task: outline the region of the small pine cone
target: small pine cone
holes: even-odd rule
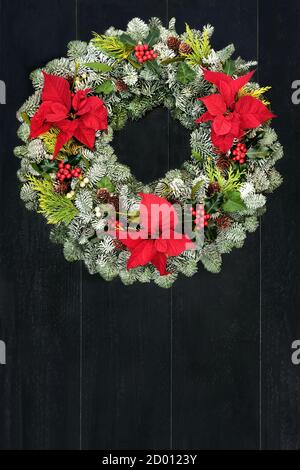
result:
[[[118,212],[119,210],[119,197],[117,196],[110,196],[109,200],[108,202],[114,206],[116,211]]]
[[[70,183],[65,181],[55,181],[53,185],[53,188],[54,192],[61,194],[65,194],[69,191],[70,187]]]
[[[167,40],[167,44],[168,48],[172,50],[177,53],[178,53],[179,47],[181,43],[181,40],[178,38],[174,36],[169,36]]]
[[[97,197],[100,202],[104,203],[108,203],[110,198],[110,193],[104,188],[102,188],[97,191]]]
[[[224,155],[220,155],[222,156],[219,156],[216,162],[216,166],[221,170],[227,170],[229,167],[231,163],[229,158]]]
[[[216,222],[220,230],[228,228],[231,224],[232,219],[228,216],[224,214],[223,214],[218,217],[217,216]]]
[[[213,182],[209,184],[207,191],[208,196],[211,196],[217,192],[221,191],[220,190],[220,186],[218,182]]]
[[[121,79],[117,79],[115,84],[116,86],[117,91],[122,92],[122,91],[126,91],[128,88],[127,84]]]
[[[115,239],[114,242],[115,248],[120,251],[122,251],[126,249],[126,246],[119,240]]]
[[[191,54],[193,51],[191,47],[187,44],[185,42],[181,42],[179,46],[179,52],[182,54]]]

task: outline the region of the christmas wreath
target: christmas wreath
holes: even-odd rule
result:
[[[15,148],[15,154],[21,161],[18,177],[21,183],[21,197],[27,208],[43,214],[52,227],[51,240],[63,245],[64,256],[68,261],[83,260],[90,273],[98,273],[107,281],[119,276],[125,284],[153,281],[163,287],[170,287],[180,272],[189,277],[197,272],[199,260],[212,273],[221,269],[221,255],[243,245],[247,232],[256,231],[259,216],[265,211],[266,195],[279,186],[282,178],[273,166],[283,153],[275,132],[269,125],[273,115],[265,94],[270,87],[261,87],[252,80],[256,63],[232,58],[235,49],[232,44],[216,52],[211,45],[212,26],[207,25],[201,31],[192,29],[187,25],[184,33],[180,35],[175,31],[175,19],[171,20],[167,28],[155,17],[147,24],[137,17],[129,22],[125,32],[111,27],[103,34],[94,34],[90,42],[72,41],[68,46],[68,57],[53,60],[44,67],[31,73],[31,78],[35,92],[22,106],[16,115],[21,123],[17,134],[24,144]],[[164,107],[190,131],[191,154],[180,169],[171,170],[158,180],[146,185],[136,179],[129,168],[119,162],[112,147],[113,133],[124,127],[128,119],[140,119],[147,112],[159,106]]]

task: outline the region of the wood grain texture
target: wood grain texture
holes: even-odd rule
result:
[[[19,190],[16,174],[19,163],[13,155],[13,147],[19,144],[16,135],[17,124],[15,115],[18,108],[32,91],[28,76],[33,69],[44,64],[52,58],[65,55],[67,42],[73,38],[75,33],[74,1],[53,0],[49,9],[44,2],[28,0],[21,3],[1,0],[1,64],[0,75],[7,85],[7,104],[0,107],[1,150],[1,225],[0,248],[1,264],[0,336],[7,344],[7,365],[0,368],[0,448],[76,448],[79,443],[79,420],[78,416],[79,398],[79,265],[71,265],[63,261],[61,249],[51,244],[48,238],[49,229],[41,218],[26,211],[19,199]]]
[[[170,319],[170,292],[154,286],[144,285],[136,285],[125,288],[119,280],[109,284],[84,272],[83,281],[83,350],[84,354],[83,369],[83,448],[121,449],[168,448],[170,427],[170,335],[169,331]],[[168,168],[168,137],[167,130],[168,116],[167,111],[158,110],[151,113],[143,120],[128,124],[125,129],[115,136],[113,145],[121,161],[130,165],[137,177],[146,182],[165,173]],[[80,0],[78,11],[79,37],[85,39],[90,38],[90,31],[104,31],[111,25],[125,29],[128,20],[136,16],[146,20],[151,16],[166,17],[166,3],[157,0],[150,2],[101,1],[101,8],[98,2]]]
[[[299,186],[300,162],[298,157],[300,117],[300,106],[292,103],[292,81],[300,79],[299,67],[300,59],[300,39],[297,26],[300,20],[300,3],[294,0],[287,5],[283,1],[275,0],[272,4],[273,13],[271,16],[265,2],[260,2],[260,19],[259,48],[260,64],[259,71],[260,81],[264,83],[272,83],[272,105],[280,119],[273,121],[284,147],[285,156],[278,166],[284,178],[284,184],[269,200],[267,214],[263,217],[262,232],[262,397],[262,421],[263,425],[262,444],[265,449],[300,449],[300,368],[291,363],[291,343],[300,337],[299,306],[300,298],[299,283],[300,279],[299,272],[300,248],[299,244],[300,228],[299,207],[300,203]]]
[[[198,274],[190,279],[181,279],[173,287],[173,448],[230,449],[258,448],[259,438],[259,270],[259,237],[257,233],[248,236],[244,247],[224,256],[222,273],[217,275],[208,274],[200,264]],[[192,26],[210,23],[216,27],[212,40],[215,48],[220,49],[232,42],[236,47],[236,54],[248,59],[255,59],[257,50],[256,3],[251,1],[226,0],[220,9],[220,2],[202,0],[181,2],[177,0],[170,0],[169,5],[169,15],[177,17],[179,29],[183,29],[185,20]],[[189,152],[187,139],[178,140],[178,124],[172,123],[170,141],[172,158],[179,163],[184,153],[186,159]]]

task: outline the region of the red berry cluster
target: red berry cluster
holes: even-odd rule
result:
[[[64,162],[60,162],[58,165],[59,170],[58,171],[56,175],[57,179],[60,181],[68,180],[72,178],[72,177],[79,178],[81,175],[81,169],[78,167],[71,169],[71,165],[69,164],[65,164]]]
[[[149,50],[149,48],[148,44],[139,44],[141,45],[137,45],[134,47],[135,53],[135,55],[138,60],[139,63],[141,63],[145,62],[149,60],[152,60],[157,58],[157,55],[153,49]]]
[[[208,222],[211,217],[211,215],[205,212],[204,208],[202,207],[201,207],[197,209],[197,210],[193,208],[190,208],[190,211],[194,219],[195,220],[193,220],[195,224],[197,229],[201,229],[208,226]]]
[[[241,164],[245,163],[247,150],[248,150],[245,144],[243,143],[239,143],[235,146],[237,147],[232,151],[233,156],[232,160],[235,161],[236,161],[240,164]]]

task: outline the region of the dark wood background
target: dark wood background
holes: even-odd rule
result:
[[[296,0],[155,0],[148,1],[124,0],[0,0],[0,77],[7,85],[7,105],[0,105],[0,197],[1,207],[0,256],[0,338],[7,343],[7,365],[0,367],[0,449],[300,449],[300,368],[291,363],[291,342],[300,338],[299,305],[299,241],[300,107],[291,103],[291,82],[300,78],[300,3]],[[258,76],[261,84],[273,84],[272,98],[274,110],[280,117],[274,123],[285,149],[285,157],[278,166],[285,179],[283,186],[269,198],[267,214],[263,217],[261,229],[247,238],[244,248],[225,256],[222,274],[209,274],[201,266],[198,274],[191,279],[181,278],[170,291],[150,285],[123,286],[119,281],[108,283],[88,274],[83,265],[66,263],[59,248],[48,240],[49,228],[40,217],[25,210],[20,200],[16,173],[19,163],[12,151],[17,142],[15,112],[32,90],[28,76],[31,70],[56,57],[65,56],[67,43],[74,38],[89,40],[91,30],[102,32],[111,25],[123,28],[134,15],[146,19],[155,15],[165,20],[176,15],[178,30],[183,30],[185,21],[196,27],[209,22],[215,26],[214,45],[218,49],[233,41],[239,55],[246,59],[259,58]],[[189,155],[188,134],[176,123],[169,121],[167,111],[157,110],[138,123],[128,125],[116,138],[115,147],[122,161],[129,163],[139,177],[146,181],[161,175],[169,168],[176,167]]]

